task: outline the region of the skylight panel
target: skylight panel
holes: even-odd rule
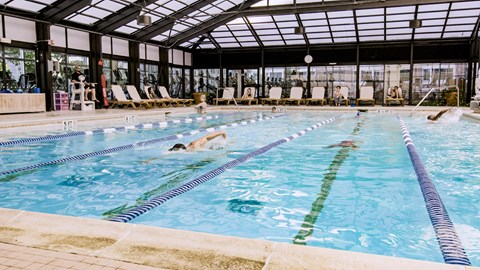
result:
[[[161,42],[165,41],[168,37],[169,36],[162,35],[158,35],[154,37],[151,39],[157,41]]]
[[[382,35],[384,34],[384,30],[382,29],[380,30],[367,30],[359,31],[359,36],[376,35]]]
[[[211,6],[211,7],[205,10],[205,14],[206,13],[210,15],[215,15],[219,14],[223,12],[224,11],[214,6]]]
[[[211,33],[212,36],[216,38],[219,37],[230,37],[233,35],[229,32],[227,32],[221,31],[223,32],[217,31],[215,31]]]
[[[332,25],[331,28],[332,31],[353,31],[355,30],[355,26],[352,24],[348,24],[350,25]]]
[[[203,43],[199,45],[199,48],[204,49],[211,49],[216,48],[213,44],[209,43]]]
[[[470,32],[445,32],[443,36],[445,38],[469,38],[471,34],[471,30]]]
[[[352,24],[354,23],[353,18],[337,18],[339,19],[335,18],[333,19],[329,17],[329,21],[331,25],[340,24]]]
[[[293,0],[270,0],[269,2],[269,6],[285,5],[289,5],[293,4]]]
[[[378,15],[382,15],[382,17],[384,13],[384,9],[382,8],[379,8],[375,9],[364,9],[356,10],[356,15],[359,16],[365,16]]]
[[[97,6],[110,11],[115,12],[119,10],[124,7],[126,6],[118,3],[118,2],[107,0],[100,2]]]
[[[291,28],[298,27],[298,23],[296,22],[281,22],[277,23],[277,25],[279,28]]]
[[[422,13],[418,13],[417,18],[418,19],[430,19],[441,18],[445,18],[447,16],[447,12],[445,11],[441,12],[434,12]]]
[[[279,29],[282,35],[283,34],[294,34],[294,28],[283,28]]]
[[[236,37],[241,36],[250,36],[252,35],[251,31],[247,30],[243,31],[232,31],[233,35],[238,36]]]
[[[447,24],[449,25],[458,24],[475,24],[477,20],[477,17],[471,17],[469,18],[450,18],[447,20]]]
[[[474,16],[478,16],[480,12],[479,11],[478,9],[472,9],[468,10],[451,10],[449,14],[449,17],[465,17]]]
[[[248,26],[245,24],[241,24],[243,25],[228,25],[229,29],[233,31],[236,30],[249,30]]]
[[[273,16],[274,20],[278,22],[281,21],[296,21],[296,19],[295,15],[276,15],[278,16]]]
[[[332,32],[332,36],[335,37],[348,37],[355,36],[356,34],[356,33],[352,31],[353,32],[349,32],[343,31],[341,32]]]
[[[155,11],[165,15],[169,15],[173,13],[174,11],[171,10],[163,7],[161,5],[159,8],[158,6],[155,10]]]
[[[370,23],[368,24],[357,24],[357,26],[359,30],[376,29],[383,29],[385,25],[383,24],[385,23]]]
[[[361,42],[366,41],[383,41],[384,39],[384,37],[382,36],[360,36],[359,39]]]
[[[233,4],[229,1],[224,1],[222,2],[218,4],[217,3],[217,7],[221,8],[223,10],[227,10],[235,6],[234,4]]]
[[[329,33],[310,33],[312,34],[307,33],[307,37],[310,39],[317,38],[330,38],[331,36],[331,34]]]
[[[340,18],[351,17],[353,16],[353,12],[351,10],[347,10],[345,11],[336,11],[328,12],[328,16],[330,19],[335,18]]]
[[[262,41],[262,43],[266,46],[282,46],[286,44],[282,41]]]
[[[356,37],[336,37],[335,39],[334,37],[334,42],[337,43],[343,43],[352,42],[356,42]]]
[[[185,7],[186,5],[180,2],[176,1],[171,1],[166,3],[162,6],[164,6],[172,10],[179,10]]]
[[[180,1],[186,5],[190,5],[198,1],[196,0],[182,0]]]
[[[263,0],[251,6],[254,7],[266,7],[268,5],[268,1],[267,0]]]
[[[91,7],[89,8],[82,13],[93,17],[99,18],[103,18],[102,19],[112,14],[112,13],[105,10],[94,7]]]
[[[468,2],[460,2],[452,3],[452,9],[465,9],[480,8],[480,1],[470,1]]]
[[[283,37],[286,41],[287,40],[302,39],[303,41],[303,37],[302,35],[290,34],[286,34],[288,35],[283,35]]]
[[[474,25],[472,24],[470,25],[447,25],[445,29],[445,31],[473,31]]]
[[[332,43],[332,42],[331,38],[327,38],[323,39],[309,39],[309,43],[312,44],[319,44]]]
[[[441,33],[425,33],[417,34],[416,32],[415,37],[415,39],[437,39],[441,37]]]
[[[448,10],[449,6],[449,4],[447,3],[444,3],[440,4],[434,4],[424,5],[420,5],[418,9],[419,12],[430,11],[443,11]]]
[[[325,14],[324,12],[321,12],[317,13],[310,13],[300,14],[300,18],[303,20],[317,19],[321,19],[326,18]]]
[[[130,27],[126,26],[122,26],[114,30],[114,31],[123,33],[130,34],[136,31],[137,31],[137,29]]]
[[[312,26],[327,25],[327,21],[325,20],[310,20],[306,21],[303,21],[302,23],[304,27]]]
[[[270,16],[250,16],[246,18],[248,19],[248,21],[253,24],[256,23],[267,23],[272,22],[272,17]]]
[[[45,7],[44,5],[41,5],[37,3],[32,2],[28,2],[24,0],[16,0],[11,2],[6,6],[28,11],[37,12]]]
[[[422,27],[429,26],[433,26],[444,25],[445,21],[445,19],[440,19],[442,20],[424,20],[422,24],[424,26]]]
[[[382,22],[384,21],[384,17],[383,15],[381,16],[377,16],[361,17],[357,17],[357,23],[367,23]]]
[[[414,19],[414,14],[400,14],[398,15],[391,15],[387,16],[387,21],[408,21]]]
[[[246,36],[242,37],[237,37],[237,39],[238,41],[243,43],[244,42],[249,42],[256,41],[254,37],[252,36]]]
[[[172,29],[177,31],[181,32],[185,30],[190,28],[190,27],[184,24],[178,23],[176,23],[173,27]]]
[[[321,26],[317,27],[306,27],[306,31],[307,33],[318,32],[329,32],[330,30],[328,26]]]
[[[319,1],[317,0],[296,0],[297,5],[298,4],[312,3],[316,3]]]
[[[220,38],[215,38],[215,39],[218,43],[222,43],[237,42],[235,38],[231,37],[224,37]]]
[[[241,43],[240,43],[242,47],[255,47],[260,45],[256,42],[243,42]]]
[[[400,14],[411,13],[415,12],[415,6],[404,6],[402,7],[396,7],[386,8],[388,9],[386,11],[387,15],[396,14]]]
[[[282,40],[280,36],[276,35],[260,35],[260,39],[263,41],[261,42],[265,41],[280,40]]]
[[[83,24],[87,24],[87,25],[95,23],[95,22],[99,20],[91,17],[78,14],[70,18],[69,20],[75,22]]]
[[[127,24],[126,25],[133,28],[139,29],[142,27],[138,26],[136,19],[131,21]]]
[[[386,26],[388,27],[386,28],[408,28],[409,26],[409,22],[407,21],[403,21],[405,22],[387,22]]]
[[[402,28],[398,29],[387,29],[387,35],[402,34],[410,34],[412,33],[412,29],[410,28]]]
[[[251,25],[255,28],[253,29],[269,29],[276,28],[276,25],[273,23],[260,23],[258,24],[253,24]]]
[[[256,34],[263,35],[278,35],[279,33],[280,32],[276,29],[271,29],[267,30],[261,30],[255,31],[258,33]]]
[[[438,32],[440,35],[443,30],[443,26],[438,26],[436,27],[425,27],[417,28],[415,31],[416,34],[419,33]]]
[[[409,40],[411,39],[411,35],[387,35],[386,38],[386,40]]]
[[[300,39],[296,40],[288,40],[284,41],[288,44],[286,45],[303,45],[305,44],[305,40],[303,39],[300,40]]]

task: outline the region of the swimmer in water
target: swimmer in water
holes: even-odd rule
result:
[[[206,100],[206,99],[205,95],[201,95],[200,99],[201,101],[201,103],[200,103],[194,107],[197,111],[198,113],[205,114],[206,112],[207,105]]]
[[[354,149],[358,148],[358,147],[355,143],[354,141],[350,140],[345,140],[341,142],[340,143],[327,146],[327,148],[342,147],[352,147]]]
[[[203,149],[207,143],[208,142],[220,136],[222,136],[225,140],[227,137],[226,132],[222,130],[223,131],[214,132],[204,136],[197,140],[193,141],[187,145],[181,144],[180,143],[176,144],[171,148],[167,151],[175,151],[184,150],[190,152],[192,152]]]
[[[449,109],[445,109],[440,111],[440,112],[435,115],[431,114],[433,115],[429,115],[428,114],[427,119],[431,121],[435,121],[439,119],[442,115],[451,110],[450,107]]]

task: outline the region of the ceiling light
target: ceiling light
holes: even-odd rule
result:
[[[137,16],[137,25],[143,26],[147,26],[151,25],[151,16],[145,15],[141,15]]]
[[[300,27],[295,27],[294,29],[294,33],[297,34],[305,34],[305,27],[299,26]]]
[[[409,23],[409,27],[412,28],[418,28],[422,27],[422,20],[418,19],[414,19],[416,20],[410,20]]]

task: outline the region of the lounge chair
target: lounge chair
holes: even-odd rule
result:
[[[128,93],[130,97],[133,101],[142,101],[143,103],[143,104],[147,105],[146,108],[149,109],[153,108],[155,104],[155,102],[149,99],[142,99],[139,94],[135,86],[133,85],[126,85],[126,88]]]
[[[112,85],[111,87],[115,100],[112,100],[108,103],[112,105],[112,109],[115,105],[120,105],[131,106],[135,109],[138,109],[138,106],[144,105],[147,108],[151,108],[150,102],[146,102],[141,100],[128,100],[125,95],[120,85]]]
[[[171,98],[167,90],[164,86],[158,86],[158,89],[160,93],[162,96],[162,100],[171,102],[171,104],[180,105],[188,106],[192,105],[194,100],[192,99],[173,98]]]
[[[290,93],[290,97],[288,98],[283,98],[282,101],[283,105],[287,104],[285,103],[290,103],[290,102],[298,104],[297,105],[297,106],[301,104],[303,101],[302,97],[303,93],[303,87],[292,87]]]
[[[153,86],[144,86],[144,92],[146,93],[147,99],[153,102],[160,107],[163,107],[171,103],[171,100],[167,99],[160,98],[156,95],[152,89],[148,89],[152,87]]]
[[[256,89],[253,87],[245,87],[244,91],[244,95],[241,98],[237,99],[237,102],[240,103],[248,103],[248,105],[251,105],[252,102],[255,102],[258,106],[258,99],[255,98]]]
[[[315,103],[313,102],[318,102],[321,104],[319,105],[324,105],[324,104],[326,101],[324,95],[325,97],[325,88],[323,87],[313,87],[312,92],[312,97],[310,98],[306,98],[305,100],[305,104],[308,105],[309,105],[310,102]]]
[[[229,102],[233,100],[233,95],[234,91],[235,91],[233,87],[225,87],[223,90],[222,97],[220,98],[218,97],[213,99],[213,100],[215,103],[215,105],[218,105],[219,102],[226,102],[226,105],[228,105],[231,103]]]
[[[272,87],[269,92],[269,97],[267,98],[261,98],[262,105],[264,105],[267,101],[270,105],[271,104],[275,102],[277,106],[282,100],[281,97],[282,92],[282,88],[280,87]]]
[[[360,88],[360,97],[356,99],[356,104],[357,106],[360,105],[360,102],[371,102],[373,107],[374,105],[375,107],[375,100],[373,96],[374,94],[374,88],[371,86],[364,86]]]
[[[403,90],[400,88],[398,88],[398,93],[399,97],[397,98],[393,98],[389,96],[387,96],[386,101],[386,105],[391,105],[392,102],[397,103],[397,102],[402,106],[404,106]],[[391,89],[390,88],[388,92],[391,93]]]

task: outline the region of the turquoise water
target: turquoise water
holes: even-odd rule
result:
[[[157,226],[244,237],[441,262],[443,261],[415,174],[402,139],[399,122],[394,114],[366,113],[357,118],[353,113],[289,112],[285,117],[227,129],[227,144],[219,149],[190,153],[171,153],[165,150],[177,142],[186,143],[203,135],[198,134],[173,141],[57,165],[7,176],[0,177],[0,207],[102,219],[117,214],[192,180],[226,163],[333,116],[339,116],[335,123],[327,124],[292,141],[285,143],[234,168],[146,213],[130,222]],[[468,121],[458,121],[458,117],[445,117],[435,124],[427,124],[423,115],[413,118],[402,116],[408,126],[416,147],[440,194],[473,265],[480,265],[480,248],[479,201],[480,185],[478,164],[480,147],[476,145],[474,130],[478,130],[479,124]],[[1,171],[54,159],[179,133],[195,129],[215,126],[255,117],[256,113],[245,113],[197,123],[177,125],[155,130],[141,130],[27,145],[1,149]],[[328,147],[346,140],[354,141],[355,147]]]

